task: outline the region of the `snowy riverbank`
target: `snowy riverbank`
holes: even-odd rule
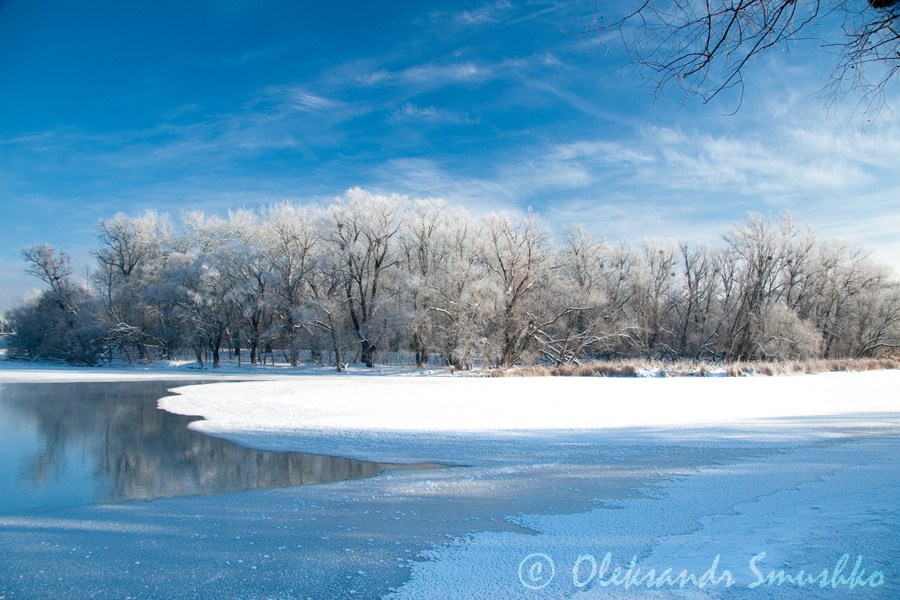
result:
[[[839,423],[844,428],[879,426],[886,414],[900,413],[900,370],[765,378],[499,378],[419,378],[383,377],[379,378],[323,377],[277,381],[229,382],[176,389],[178,395],[162,399],[159,406],[169,411],[206,418],[191,425],[198,430],[264,449],[287,449],[392,462],[441,461],[472,464],[495,459],[494,444],[609,442],[616,438],[665,437],[722,442],[728,439],[808,439]]]

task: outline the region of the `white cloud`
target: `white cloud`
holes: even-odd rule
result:
[[[396,74],[398,80],[409,83],[422,84],[441,84],[451,81],[455,82],[477,80],[482,80],[491,76],[492,70],[490,66],[476,64],[472,62],[467,61],[447,64],[437,64],[433,63],[411,67]]]
[[[364,85],[377,85],[383,83],[388,83],[396,79],[396,75],[388,70],[379,69],[373,71],[361,73],[356,76],[356,81]]]
[[[485,5],[473,10],[462,11],[456,14],[455,20],[460,23],[471,26],[496,22],[501,16],[505,12],[512,7],[509,1],[501,0],[500,1]]]
[[[644,131],[638,143],[646,148],[653,148],[657,159],[639,171],[640,178],[671,189],[692,189],[738,192],[742,194],[759,196],[810,193],[819,191],[832,192],[856,192],[868,185],[880,186],[900,183],[900,179],[888,157],[900,155],[900,141],[886,132],[860,136],[833,129],[808,129],[788,126],[768,128],[758,133],[747,129],[738,136],[707,134],[687,134],[670,130],[650,129]]]
[[[607,140],[594,140],[588,141],[583,140],[555,145],[548,153],[548,157],[554,160],[565,161],[582,161],[598,165],[619,165],[625,163],[630,163],[635,165],[649,163],[656,160],[651,152],[637,147],[632,147],[619,142]]]
[[[311,92],[302,86],[292,85],[274,85],[263,88],[260,93],[261,98],[274,104],[276,108],[285,108],[307,112],[316,112],[340,108],[344,105],[339,102]]]
[[[309,93],[301,91],[295,91],[291,98],[293,107],[308,112],[312,112],[337,107],[339,104],[331,100]]]
[[[386,69],[370,69],[366,66],[362,67],[353,78],[359,85],[370,86],[405,85],[421,90],[444,87],[449,84],[456,84],[470,82],[480,82],[492,78],[496,73],[495,68],[488,64],[481,64],[470,61],[457,61],[442,64],[434,62],[413,66],[403,69],[394,71]],[[338,80],[336,84],[343,85],[343,81]]]
[[[617,139],[586,139],[556,145],[547,152],[544,160],[588,167],[597,170],[617,170],[617,178],[626,183],[671,192],[726,193],[758,198],[797,197],[818,193],[861,195],[870,187],[875,190],[900,186],[900,176],[894,165],[894,157],[900,156],[900,140],[888,130],[864,135],[850,134],[837,129],[788,127],[773,127],[760,131],[746,130],[739,135],[691,133],[671,128],[644,127],[636,130],[631,137]]]
[[[419,106],[410,102],[406,102],[393,112],[393,118],[400,120],[416,120],[436,123],[455,124],[472,124],[480,122],[477,118],[475,120],[464,113],[438,108],[432,105],[424,106]]]
[[[407,101],[401,108],[397,110],[395,114],[406,117],[425,117],[432,118],[437,116],[438,112],[434,106],[422,107],[417,106]]]
[[[475,28],[498,22],[513,6],[508,0],[499,0],[470,9],[454,11],[436,11],[431,13],[430,17],[431,21],[439,25],[463,29]]]
[[[495,62],[466,60],[436,61],[419,64],[396,70],[375,67],[368,62],[346,65],[337,70],[333,78],[334,85],[345,85],[348,76],[358,84],[365,86],[394,85],[410,85],[420,89],[437,88],[452,84],[484,82],[488,80],[518,76],[536,67],[549,68],[557,68],[562,66],[562,62],[552,53],[543,53],[534,56],[508,57]]]

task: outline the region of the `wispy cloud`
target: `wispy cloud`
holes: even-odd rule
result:
[[[431,64],[413,67],[400,72],[400,78],[405,81],[416,83],[429,83],[442,80],[461,81],[467,81],[485,79],[491,76],[492,70],[490,66],[481,65],[468,61],[467,62],[453,63],[445,65]]]
[[[317,95],[305,92],[301,90],[297,90],[291,94],[291,106],[299,110],[307,112],[315,112],[333,108],[340,106],[339,103]]]
[[[673,189],[702,189],[714,191],[733,191],[760,196],[816,192],[852,192],[872,183],[900,182],[892,157],[900,155],[900,140],[887,130],[859,135],[836,129],[812,128],[770,127],[755,135],[750,131],[738,136],[691,133],[663,128],[649,128],[637,142],[656,157],[637,173],[642,178]]]
[[[464,9],[432,11],[428,16],[432,25],[440,30],[449,30],[454,33],[470,30],[477,30],[489,27],[493,29],[500,27],[507,27],[545,20],[555,24],[568,23],[574,12],[579,15],[575,21],[579,25],[575,29],[579,31],[590,21],[590,17],[582,16],[583,8],[577,3],[556,2],[542,3],[514,3],[507,0],[496,0]]]
[[[467,26],[479,26],[497,22],[506,13],[512,8],[511,2],[503,0],[498,1],[469,10],[462,10],[451,15],[451,20],[457,24]]]
[[[481,119],[470,117],[468,114],[455,111],[438,108],[433,105],[419,106],[410,102],[406,102],[393,112],[393,119],[400,121],[409,120],[436,123],[464,125],[477,124]]]
[[[469,84],[477,84],[496,79],[519,77],[531,71],[536,75],[549,69],[565,68],[563,61],[552,52],[543,52],[532,55],[507,57],[494,61],[487,61],[483,59],[464,59],[465,52],[459,51],[442,60],[434,60],[397,69],[387,68],[370,60],[351,63],[339,66],[327,79],[332,87],[345,86],[348,79],[352,79],[356,84],[369,87],[384,86],[410,86],[420,89],[435,89],[450,85]]]
[[[393,71],[382,69],[359,74],[356,79],[360,84],[367,85],[413,84],[423,87],[438,87],[453,83],[482,81],[491,77],[495,71],[490,65],[477,63],[469,61],[442,63],[429,63],[413,66],[397,71]]]
[[[613,139],[586,139],[567,142],[550,147],[540,159],[543,164],[579,166],[600,176],[606,171],[615,172],[616,178],[637,188],[651,187],[676,193],[737,194],[758,199],[807,196],[818,192],[828,195],[857,193],[871,185],[884,186],[900,185],[900,173],[895,169],[894,157],[900,156],[900,139],[887,127],[876,132],[854,133],[837,128],[805,127],[789,125],[745,131],[738,135],[710,133],[663,127],[637,127],[631,135]]]
[[[647,150],[637,146],[631,147],[620,142],[609,140],[581,140],[554,145],[547,153],[547,158],[555,162],[576,161],[583,161],[592,165],[617,165],[626,164],[637,165],[650,163],[655,160],[653,154]]]
[[[317,112],[335,109],[343,107],[343,103],[309,91],[306,87],[298,85],[272,85],[262,89],[259,94],[261,102],[271,103],[276,110],[292,109],[307,112]]]

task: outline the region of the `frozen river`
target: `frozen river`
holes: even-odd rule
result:
[[[58,491],[36,500],[17,488],[0,515],[0,598],[90,597],[111,598],[341,598],[352,597],[465,598],[650,597],[843,598],[848,586],[797,585],[790,580],[758,582],[774,570],[793,578],[799,570],[848,577],[856,567],[856,597],[898,597],[900,474],[894,462],[900,448],[897,375],[859,374],[859,378],[789,378],[783,387],[811,385],[859,395],[867,384],[885,396],[847,411],[801,411],[762,423],[756,414],[726,424],[705,417],[670,428],[611,420],[616,427],[593,423],[591,410],[544,427],[500,429],[467,413],[456,428],[440,415],[445,387],[500,404],[508,402],[529,411],[519,383],[495,384],[396,378],[389,381],[345,378],[220,384],[180,389],[181,396],[163,402],[170,412],[140,409],[162,421],[131,430],[107,415],[139,403],[114,397],[122,391],[144,398],[163,395],[178,382],[38,384],[27,392],[42,394],[41,410],[23,409],[20,396],[13,416],[3,416],[4,472],[76,471],[94,479],[90,493]],[[106,445],[135,453],[124,488],[143,490],[131,497],[112,494],[91,466],[97,442],[30,463],[10,458],[29,445],[7,434],[31,427],[69,440],[87,438],[86,429],[99,428],[115,439]],[[313,451],[341,455],[330,483],[259,489],[260,474],[302,463]],[[701,389],[722,398],[722,385],[761,385],[665,381],[666,389],[637,381],[564,383],[526,381],[530,389],[551,385],[569,397],[568,386],[586,386],[604,398],[618,398],[623,385],[638,397],[661,390]],[[715,574],[714,582],[702,587],[629,585],[610,576],[616,566],[624,572],[631,569]],[[359,420],[321,390],[365,391],[371,417]],[[105,408],[93,418],[63,400],[68,393],[88,389]],[[405,389],[434,416],[411,414],[417,409],[378,403],[379,390],[395,397]],[[384,463],[425,459],[454,465],[442,469],[384,470]],[[180,440],[167,455],[149,442],[156,427],[170,428]],[[174,412],[207,416],[192,429],[209,430],[214,438],[185,428],[191,420]],[[16,397],[26,388],[0,383],[0,398]],[[41,411],[65,414],[53,428]],[[327,404],[312,416],[302,402]],[[264,477],[278,487],[302,482]],[[226,487],[197,489],[218,477]],[[406,412],[389,419],[382,416],[400,407]],[[176,484],[178,469],[188,477]]]

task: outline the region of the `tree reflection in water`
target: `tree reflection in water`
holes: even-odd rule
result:
[[[187,425],[198,418],[173,414],[157,408],[157,400],[167,394],[167,390],[184,382],[153,382],[0,384],[0,433],[7,441],[0,445],[4,463],[16,467],[0,471],[0,512],[49,506],[199,494],[215,494],[250,489],[294,486],[369,477],[398,466],[322,455],[252,450],[231,442],[192,431]]]

